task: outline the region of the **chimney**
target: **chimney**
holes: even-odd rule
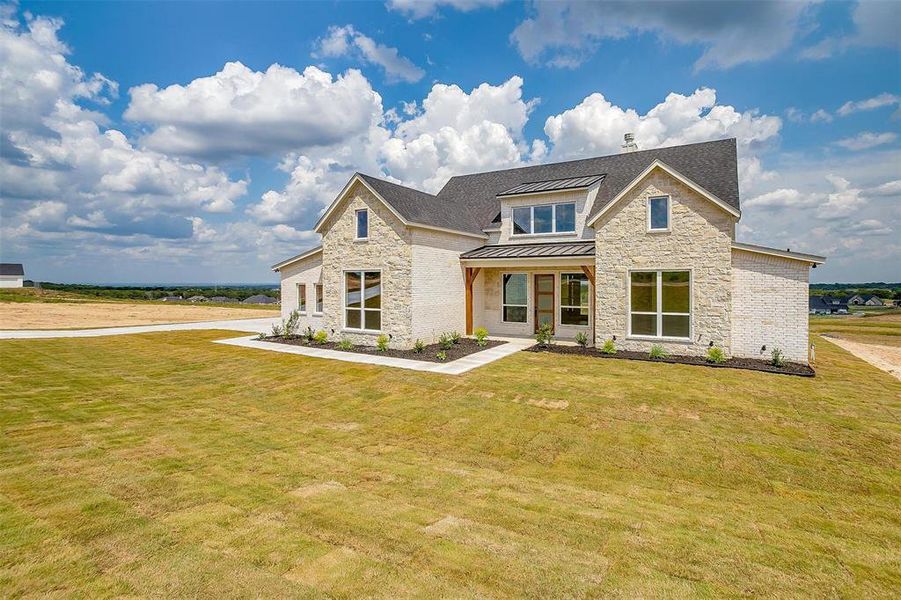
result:
[[[624,142],[622,145],[623,152],[633,152],[638,150],[638,147],[634,140],[634,133],[625,133],[624,138]]]

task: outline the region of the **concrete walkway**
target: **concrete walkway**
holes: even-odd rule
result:
[[[256,340],[254,335],[230,339],[217,340],[216,343],[248,348],[293,354],[317,358],[330,359],[356,363],[369,364],[451,375],[458,375],[508,356],[534,344],[534,339],[514,339],[502,338],[505,344],[478,352],[447,363],[438,363],[375,355],[363,354],[326,349],[291,345]]]
[[[170,331],[223,329],[244,332],[269,332],[273,324],[279,322],[281,318],[272,318],[224,320],[216,321],[205,321],[185,323],[160,324],[140,326],[114,327],[91,329],[55,330],[8,330],[0,331],[0,339],[39,339],[96,337]]]

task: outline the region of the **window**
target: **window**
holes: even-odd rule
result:
[[[306,286],[303,284],[297,284],[298,304],[298,310],[301,314],[306,312]]]
[[[587,326],[589,322],[589,312],[590,294],[588,277],[583,273],[561,273],[560,278],[560,323],[566,325]]]
[[[527,314],[528,282],[526,273],[502,274],[503,300],[502,313],[502,319],[505,322],[516,323],[527,323]]]
[[[637,336],[690,339],[690,311],[691,295],[689,271],[638,271],[630,273],[629,306],[630,310],[629,327],[629,335]]]
[[[345,328],[350,329],[373,331],[381,331],[381,273],[377,271],[352,271],[345,273]]]
[[[669,231],[670,227],[670,197],[654,197],[648,199],[648,231]]]
[[[361,240],[368,239],[368,209],[361,209],[356,211],[355,210],[356,226],[356,239]]]
[[[323,286],[320,284],[314,284],[315,298],[315,305],[314,314],[321,314],[323,311]]]
[[[565,203],[563,204],[551,204],[521,207],[515,207],[512,211],[512,235],[575,233],[575,203]]]

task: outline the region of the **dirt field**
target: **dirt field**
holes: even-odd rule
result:
[[[863,343],[835,337],[828,337],[830,341],[856,355],[860,358],[881,369],[891,374],[895,377],[901,380],[901,347],[897,347]]]
[[[0,329],[56,329],[143,325],[214,320],[263,318],[277,316],[278,312],[271,309],[232,308],[191,305],[175,305],[115,303],[55,303],[19,302],[15,303],[0,303]]]

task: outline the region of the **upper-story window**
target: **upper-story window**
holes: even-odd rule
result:
[[[561,203],[559,204],[549,204],[519,207],[514,207],[512,213],[513,228],[512,235],[575,233],[575,203]]]
[[[369,235],[368,209],[360,209],[355,211],[356,229],[356,235],[355,239],[362,240],[368,239]]]
[[[670,216],[671,210],[670,197],[664,196],[662,197],[652,197],[648,199],[648,206],[647,210],[648,216],[648,231],[670,231]]]

